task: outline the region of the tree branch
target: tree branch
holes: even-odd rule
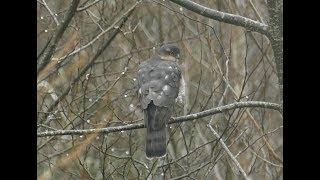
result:
[[[61,23],[59,24],[55,33],[53,36],[52,41],[50,41],[48,46],[46,50],[44,52],[39,58],[38,63],[39,61],[39,65],[37,68],[37,73],[39,74],[40,71],[43,70],[50,61],[51,57],[53,54],[55,50],[57,45],[71,20],[75,13],[80,0],[73,0],[69,9]]]
[[[280,100],[282,103],[283,89],[283,18],[282,20],[283,14],[283,4],[282,0],[268,0],[268,9],[270,16],[269,20],[270,28],[269,27],[270,34],[269,39],[271,43],[273,49],[275,62],[276,64],[278,80],[280,93]]]
[[[53,12],[51,10],[47,4],[45,0],[42,0],[43,4],[48,11],[51,16],[55,22],[58,27],[60,23],[59,22],[57,19],[57,18]]]
[[[132,10],[136,8],[136,7],[139,3],[140,2],[136,2],[129,10],[124,13],[121,17],[116,20],[105,30],[104,30],[89,42],[83,46],[77,49],[72,52],[71,52],[64,56],[59,58],[59,61],[61,61],[69,57],[74,55],[87,48],[92,46],[92,44],[93,44],[105,34],[116,27],[116,23],[117,25],[123,18],[128,17],[128,14],[132,12]]]
[[[87,9],[99,2],[102,0],[95,0],[95,1],[87,5],[79,6],[81,7],[77,8],[77,11],[82,11]]]
[[[237,160],[235,156],[232,153],[224,142],[222,138],[220,138],[219,134],[216,132],[210,124],[207,125],[209,128],[213,133],[214,134],[221,144],[223,148],[227,153],[237,167],[238,169],[246,180],[248,179],[246,172],[245,172],[240,164]]]
[[[271,42],[274,54],[277,71],[278,79],[280,94],[280,100],[282,103],[283,89],[283,29],[283,22],[282,18],[283,14],[283,10],[282,9],[283,5],[281,0],[268,0],[268,9],[270,16],[269,25],[264,24],[242,16],[223,12],[212,9],[206,7],[189,0],[170,0],[170,1],[198,14],[207,17],[211,19],[230,24],[243,27],[249,30],[261,33],[261,34],[266,35]]]
[[[110,34],[107,40],[103,42],[102,46],[98,49],[96,53],[85,67],[80,71],[78,76],[71,82],[67,89],[66,88],[60,96],[59,96],[57,100],[56,100],[48,107],[47,112],[51,112],[59,103],[59,102],[67,96],[70,91],[72,87],[87,71],[95,62],[102,53],[110,44],[116,36],[120,31],[120,28],[124,25],[128,18],[132,13],[134,9],[130,9],[130,11],[125,15],[127,16],[122,17],[121,22],[120,20],[119,25],[116,29],[115,27],[111,33],[110,31]],[[46,119],[49,114],[50,113],[45,113],[43,119]],[[48,119],[44,124],[48,124],[49,123]]]
[[[167,124],[180,123],[185,121],[189,121],[216,114],[225,112],[226,111],[234,109],[241,108],[255,107],[271,109],[276,110],[282,113],[282,106],[278,104],[274,103],[257,101],[249,101],[245,102],[237,102],[223,106],[218,107],[207,110],[200,112],[184,116],[173,118]],[[97,133],[103,133],[105,134],[113,132],[125,131],[129,130],[145,128],[144,123],[140,123],[138,124],[132,124],[121,126],[102,128],[96,129],[74,130],[65,130],[49,131],[37,133],[38,138],[39,137],[54,136],[61,135],[79,135]]]
[[[170,0],[170,1],[179,5],[189,10],[206,17],[222,22],[234,25],[243,27],[249,30],[258,32],[265,35],[269,37],[268,25],[261,23],[245,17],[238,15],[236,15],[219,11],[212,9],[206,7],[189,0]]]

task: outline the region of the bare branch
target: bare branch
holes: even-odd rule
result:
[[[244,177],[245,179],[249,179],[247,177],[247,175],[243,169],[240,164],[237,160],[236,158],[232,153],[224,142],[222,138],[220,138],[219,134],[216,132],[210,124],[207,125],[209,128],[213,133],[216,137],[217,139],[218,137],[219,141],[221,144],[223,148],[227,153],[234,163],[238,168],[241,173]]]
[[[270,36],[269,38],[271,42],[274,54],[274,55],[277,71],[278,80],[280,92],[280,99],[282,102],[283,90],[283,22],[282,18],[283,14],[283,10],[282,9],[283,5],[281,0],[268,0],[268,9],[270,16],[270,21],[269,19],[270,27]]]
[[[223,106],[218,107],[207,110],[200,112],[184,116],[173,118],[172,119],[172,120],[168,122],[168,124],[179,123],[186,121],[189,121],[216,114],[225,112],[229,110],[240,108],[256,107],[276,110],[282,112],[282,106],[278,104],[268,102],[254,101],[249,101],[245,102],[237,102]],[[103,128],[97,129],[75,130],[66,130],[50,131],[37,133],[38,138],[39,137],[54,136],[61,135],[80,135],[84,134],[101,133],[107,134],[107,133],[123,131],[131,130],[136,129],[140,129],[145,127],[143,123],[139,123],[141,124],[132,124],[121,126]]]
[[[39,58],[38,63],[39,61],[39,65],[37,68],[37,73],[39,74],[40,71],[44,69],[44,68],[50,61],[51,57],[53,54],[55,50],[57,45],[71,20],[75,13],[80,0],[73,0],[69,9],[67,13],[61,23],[57,28],[58,28],[53,36],[52,41],[51,40],[47,48],[44,52]]]
[[[189,0],[169,0],[189,10],[206,17],[222,22],[238,26],[240,26],[252,31],[258,32],[267,36],[271,42],[273,49],[275,58],[275,62],[277,66],[278,78],[280,93],[280,99],[282,99],[283,91],[283,46],[282,23],[282,1],[276,0],[268,1],[268,8],[270,16],[270,25],[267,25],[242,16],[223,12],[212,9],[206,7]]]
[[[268,25],[261,23],[245,17],[238,15],[236,15],[219,11],[212,9],[206,7],[189,0],[169,0],[189,10],[201,15],[221,22],[228,23],[233,25],[240,26],[252,31],[255,31],[268,36],[269,32],[268,31]]]
[[[72,87],[87,71],[94,63],[102,53],[110,44],[116,36],[120,31],[120,29],[124,24],[127,20],[130,15],[132,14],[133,10],[132,8],[129,13],[124,17],[123,18],[120,23],[118,28],[114,28],[114,29],[110,34],[109,38],[105,41],[101,47],[86,66],[81,70],[79,74],[70,84],[67,89],[63,91],[63,92],[58,98],[58,99],[53,102],[49,107],[47,111],[47,112],[51,112],[59,103],[61,100],[65,98],[70,91]],[[45,113],[44,120],[50,114],[46,113]],[[49,121],[48,121],[43,124],[45,124],[49,123]]]
[[[84,5],[78,8],[77,7],[77,11],[82,11],[87,9],[99,2],[102,0],[95,0],[95,1],[89,4],[84,6]]]
[[[59,61],[66,59],[68,57],[72,56],[89,47],[93,44],[105,34],[116,27],[116,23],[117,25],[124,17],[128,17],[128,14],[132,12],[132,10],[136,8],[136,6],[141,2],[136,2],[129,10],[124,13],[121,17],[114,21],[114,23],[107,28],[107,29],[103,31],[94,38],[89,42],[85,45],[64,56],[60,58],[59,57]]]
[[[249,3],[252,8],[254,11],[254,12],[256,15],[258,19],[261,23],[265,23],[265,22],[262,18],[260,14],[252,2],[252,0],[249,0]]]
[[[43,4],[48,11],[51,16],[55,22],[58,27],[59,25],[60,24],[55,15],[51,10],[47,4],[45,0],[42,0]]]

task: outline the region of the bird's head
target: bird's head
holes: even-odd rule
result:
[[[160,47],[160,48],[157,52],[160,57],[165,60],[167,60],[178,61],[180,58],[180,49],[176,46],[172,44],[165,44]]]

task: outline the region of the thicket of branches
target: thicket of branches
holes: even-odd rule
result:
[[[37,127],[37,171],[39,179],[220,179],[282,179],[283,174],[282,153],[283,142],[282,115],[282,0],[227,0],[198,1],[166,0],[119,1],[111,0],[61,0],[55,1],[37,0],[37,39],[38,45],[37,92],[37,108],[38,112]],[[145,131],[141,112],[138,105],[135,86],[137,68],[141,62],[154,55],[156,49],[164,43],[177,43],[181,49],[183,62],[183,73],[186,84],[186,103],[176,102],[174,115],[168,126],[167,154],[165,158],[148,160],[144,153]]]

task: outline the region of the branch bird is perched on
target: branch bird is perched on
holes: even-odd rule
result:
[[[180,51],[177,46],[170,44],[165,44],[157,51],[157,55],[145,61],[140,64],[137,78],[139,91],[138,89],[139,102],[144,115],[144,119],[147,131],[146,142],[146,147],[145,151],[148,158],[158,157],[162,157],[166,155],[166,126],[173,112],[173,107],[175,103],[175,99],[178,97],[180,86],[181,74],[181,70],[178,64],[178,61],[180,57]]]

